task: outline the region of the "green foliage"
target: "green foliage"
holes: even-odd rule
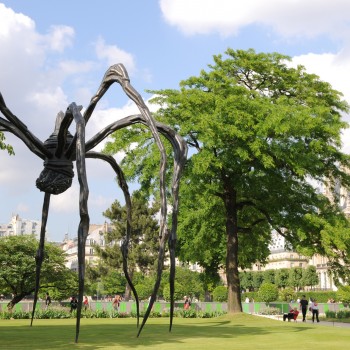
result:
[[[179,282],[175,281],[175,288],[174,299],[177,300],[182,300],[185,295],[185,291],[181,284]],[[164,285],[163,292],[163,297],[166,301],[170,301],[170,284],[168,283]]]
[[[47,310],[36,311],[34,318],[37,319],[68,319],[76,317],[76,312],[70,313],[69,308],[54,307]],[[86,311],[82,311],[82,318],[136,318],[136,313],[134,312],[128,313],[124,312],[120,312],[101,310],[92,311],[91,309]],[[175,317],[186,318],[211,318],[220,316],[226,313],[225,312],[217,311],[209,312],[197,311],[193,309],[185,310],[179,309],[181,310],[175,310],[174,315]],[[11,312],[0,312],[0,319],[31,319],[31,312],[19,311]],[[149,316],[151,318],[168,317],[171,315],[166,310],[162,312],[156,312],[152,311]],[[144,317],[144,312],[141,312],[139,316]]]
[[[142,284],[138,284],[134,286],[137,292],[140,301],[141,300],[147,300],[150,295],[151,295],[152,291],[152,287]]]
[[[300,290],[303,285],[303,269],[299,267],[295,267],[290,269],[289,274],[288,285],[291,287],[295,288],[296,290]]]
[[[0,131],[0,150],[6,150],[10,155],[14,155],[14,151],[11,145],[6,144],[5,142],[5,138],[4,133]]]
[[[253,271],[253,288],[256,290],[258,290],[263,282],[264,281],[264,277],[263,272],[259,271],[255,271],[254,273]]]
[[[259,314],[264,315],[279,315],[281,314],[281,310],[278,308],[272,307],[268,307],[266,308],[262,308],[259,310]]]
[[[273,284],[268,282],[264,282],[260,287],[258,293],[259,299],[263,301],[264,302],[269,303],[278,299],[278,290],[277,286]]]
[[[225,302],[227,301],[228,293],[227,287],[223,286],[218,286],[214,289],[213,294],[213,300],[219,302]]]
[[[240,285],[242,290],[249,291],[253,290],[254,286],[253,281],[253,272],[249,271],[240,271],[239,274],[240,281]]]
[[[263,278],[264,282],[268,282],[274,284],[275,282],[275,278],[276,270],[265,270],[263,273]]]
[[[292,300],[297,300],[297,295],[294,289],[290,287],[288,287],[279,291],[279,299],[286,302],[290,302]]]
[[[11,310],[15,304],[22,300],[25,296],[33,293],[35,289],[35,279],[36,263],[35,258],[39,243],[33,235],[24,235],[20,236],[11,236],[0,238],[0,289],[4,293],[13,293],[13,298],[8,305]],[[45,252],[41,271],[40,288],[40,292],[50,291],[58,300],[66,297],[77,290],[77,275],[64,266],[66,258],[64,252],[54,244],[50,243],[45,243]]]
[[[340,286],[337,291],[336,294],[336,299],[346,304],[349,304],[350,302],[350,286]]]
[[[329,310],[325,312],[326,318],[329,319],[346,320],[346,319],[349,320],[350,318],[350,311],[349,309],[345,309],[337,312],[333,311],[329,311]]]
[[[308,286],[312,288],[313,287],[318,285],[319,281],[319,280],[315,266],[308,266],[307,268],[303,270],[302,275],[302,282],[303,286]]]
[[[204,285],[203,274],[189,270],[187,267],[176,267],[175,280],[176,284],[175,291],[177,296],[174,300],[182,300],[185,295],[194,298],[200,299],[204,294]],[[168,283],[169,279],[169,270],[164,270],[162,278],[162,284],[166,290],[164,295],[164,288],[163,291],[163,295],[166,300],[169,300],[169,287]]]
[[[284,288],[288,286],[289,274],[289,269],[285,268],[280,269],[276,270],[275,275],[275,284],[280,288]]]
[[[283,230],[284,235],[292,246],[308,255],[316,253],[330,256],[334,267],[339,269],[339,258],[347,260],[350,252],[350,224],[336,206],[315,190],[310,179],[334,186],[336,179],[346,186],[350,186],[350,175],[343,170],[350,167],[350,156],[341,152],[341,131],[349,126],[341,119],[341,113],[349,111],[349,107],[340,94],[314,74],[308,74],[302,66],[293,68],[288,65],[290,57],[276,53],[257,53],[251,49],[246,51],[227,49],[224,55],[216,55],[207,70],[202,70],[199,75],[180,82],[180,88],[152,91],[156,96],[153,101],[160,106],[157,117],[160,122],[171,126],[184,137],[191,150],[182,181],[185,185],[180,188],[181,203],[178,229],[179,255],[181,261],[196,261],[208,271],[216,271],[226,264],[229,290],[236,293],[229,293],[229,308],[239,305],[239,291],[238,268],[249,268],[257,261],[263,264],[269,253],[268,247],[271,229]],[[159,152],[156,152],[149,133],[144,127],[137,126],[114,134],[113,139],[104,150],[111,155],[123,150],[126,154],[122,162],[123,168],[129,179],[138,178],[141,183],[141,191],[147,195],[158,193],[153,189],[157,182]],[[289,284],[299,289],[301,282],[294,275]],[[344,268],[338,276],[343,278],[348,273]],[[165,141],[168,151],[170,145]]]

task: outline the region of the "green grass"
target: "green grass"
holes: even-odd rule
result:
[[[78,344],[74,344],[75,330],[75,320],[34,320],[33,328],[29,326],[29,320],[0,320],[0,349],[46,349],[141,349],[162,349],[166,350],[179,349],[190,350],[194,349],[207,350],[235,349],[239,350],[252,349],[291,349],[295,350],[312,349],[348,349],[350,338],[349,328],[341,328],[319,325],[321,324],[285,322],[244,314],[232,316],[225,315],[221,317],[208,319],[189,319],[175,318],[172,333],[168,332],[168,318],[149,319],[139,338],[136,337],[137,330],[135,319],[82,319],[80,335]]]

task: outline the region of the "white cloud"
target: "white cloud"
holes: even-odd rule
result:
[[[46,38],[49,46],[53,51],[63,52],[66,47],[68,47],[72,46],[72,42],[74,37],[74,30],[72,27],[66,26],[52,26],[49,33]]]
[[[303,65],[308,73],[313,73],[319,76],[322,80],[331,84],[332,88],[342,93],[345,100],[350,104],[350,82],[348,79],[344,79],[344,74],[350,70],[350,61],[344,59],[344,52],[340,52],[335,54],[330,53],[320,54],[311,54],[313,53],[293,57],[293,65]],[[342,137],[343,146],[342,149],[344,153],[350,153],[350,129],[343,130]],[[350,119],[350,115],[345,115],[344,118],[348,123]]]
[[[346,0],[323,1],[315,0],[267,0],[263,1],[259,0],[234,1],[230,0],[160,0],[160,6],[165,20],[170,24],[177,27],[184,33],[188,35],[216,32],[224,36],[237,34],[239,30],[249,25],[254,24],[269,26],[281,35],[287,37],[293,36],[312,37],[325,33],[345,38],[348,31],[348,14],[350,10],[350,2]]]
[[[119,63],[123,63],[127,70],[130,75],[134,73],[136,69],[135,59],[134,59],[133,55],[121,49],[114,45],[106,45],[104,40],[101,38],[99,38],[96,43],[95,49],[98,58],[107,60],[108,65],[112,66],[111,65]]]

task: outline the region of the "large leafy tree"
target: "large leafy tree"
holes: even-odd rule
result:
[[[159,205],[156,203],[150,206],[148,201],[142,196],[135,192],[131,199],[132,203],[131,233],[128,257],[129,273],[132,278],[135,271],[139,270],[146,274],[153,270],[155,262],[158,256],[158,244],[159,228],[158,221],[156,217],[159,211]],[[122,206],[118,201],[115,201],[110,208],[103,213],[111,222],[113,229],[109,232],[104,233],[106,245],[105,247],[96,246],[96,252],[101,258],[103,263],[99,265],[99,274],[103,276],[108,270],[112,269],[122,271],[122,256],[120,244],[125,237],[126,232],[127,214],[127,210],[126,206]],[[126,299],[129,299],[130,290],[128,286],[125,292]]]
[[[15,304],[21,301],[24,297],[33,293],[35,289],[36,263],[35,258],[39,242],[31,235],[23,235],[19,236],[11,236],[0,238],[0,289],[4,293],[12,293],[12,299],[8,304],[8,309],[11,310]],[[77,278],[76,274],[65,266],[65,256],[63,251],[57,246],[51,243],[45,243],[45,253],[41,272],[40,291],[55,291],[55,297],[60,298],[68,295],[77,291]]]
[[[248,267],[255,261],[264,262],[269,252],[270,231],[275,230],[285,237],[295,249],[304,249],[303,253],[311,254],[316,251],[336,257],[335,251],[349,251],[349,245],[339,246],[349,237],[348,223],[335,205],[315,190],[314,182],[324,183],[326,178],[330,187],[337,178],[347,187],[350,182],[350,178],[343,169],[349,166],[349,156],[341,152],[341,130],[348,125],[342,121],[341,112],[348,112],[348,106],[342,99],[341,94],[317,76],[306,72],[302,65],[292,69],[288,63],[289,57],[276,53],[257,53],[253,50],[244,51],[228,49],[225,54],[214,56],[214,62],[198,76],[180,82],[180,89],[153,91],[156,95],[153,101],[161,105],[156,117],[159,121],[174,127],[186,140],[190,150],[180,195],[181,201],[178,238],[180,259],[197,261],[209,271],[224,266],[226,272],[228,289],[228,312],[241,312],[239,267]],[[151,186],[156,154],[150,144],[150,135],[139,128],[122,131],[106,148],[106,152],[114,153],[124,149],[127,153],[122,163],[128,175],[132,172],[143,179],[142,185]],[[140,147],[128,147],[126,142],[137,142]]]

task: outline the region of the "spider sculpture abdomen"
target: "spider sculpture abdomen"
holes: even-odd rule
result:
[[[56,130],[44,143],[45,148],[49,150],[52,154],[52,158],[46,158],[44,162],[44,168],[36,181],[36,186],[39,190],[44,192],[57,195],[66,191],[72,184],[72,180],[74,176],[73,167],[73,162],[65,156],[63,151],[61,155],[57,156],[56,152],[58,144],[58,138]],[[73,138],[69,131],[66,136],[65,146],[67,147]]]

